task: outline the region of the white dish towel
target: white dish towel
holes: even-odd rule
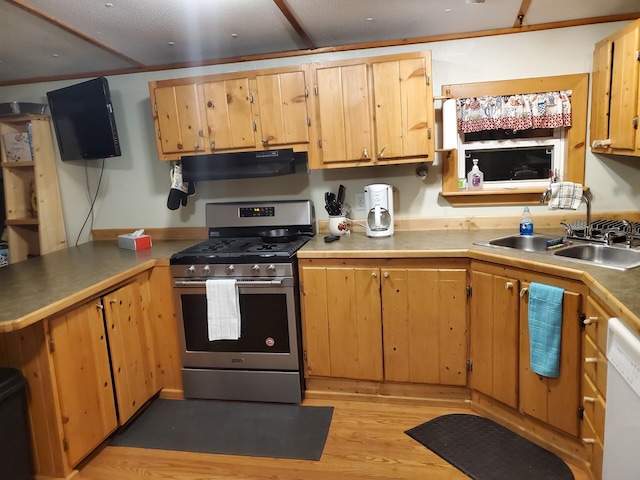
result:
[[[239,340],[241,331],[240,312],[236,283],[235,279],[207,279],[206,284],[207,310],[208,322],[208,335],[209,341],[220,340]]]
[[[583,194],[583,188],[582,184],[570,182],[559,182],[551,184],[551,194],[549,204],[549,209],[570,209],[577,210],[580,206]]]

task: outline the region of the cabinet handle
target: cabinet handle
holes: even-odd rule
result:
[[[386,146],[383,146],[378,155],[378,158],[383,158],[385,149],[389,148],[388,147],[388,145],[384,145]]]
[[[586,403],[595,403],[596,399],[594,397],[590,397],[586,396],[583,398],[583,402]]]
[[[582,441],[585,444],[593,444],[595,443],[595,439],[593,438],[583,438]]]
[[[197,150],[201,147],[199,147],[199,143],[196,143],[194,147],[195,147],[196,151]]]
[[[368,152],[366,146],[363,151],[363,157],[365,158],[369,158]]]
[[[596,357],[586,357],[585,359],[585,363],[596,363],[598,362],[598,358]]]
[[[384,272],[384,278],[389,278],[389,274],[388,272]]]
[[[598,317],[587,317],[583,322],[584,325],[588,325],[596,323],[598,321]]]
[[[215,141],[216,140],[212,139],[210,141],[210,147],[212,150],[215,149]]]
[[[505,289],[508,290],[512,290],[513,288],[513,283],[509,281],[505,282]]]
[[[374,272],[372,272],[371,275],[372,278],[376,278],[377,276],[378,275]]]
[[[528,288],[525,287],[521,289],[519,294],[521,298],[528,294]]]
[[[266,145],[267,144],[269,140],[265,138],[263,138],[262,141],[262,143]]]
[[[117,302],[117,300],[115,299],[110,299],[109,303],[112,304],[116,304]]]
[[[105,307],[101,304],[103,303],[97,303],[96,305],[96,309],[97,308],[101,310],[105,309],[103,308]]]

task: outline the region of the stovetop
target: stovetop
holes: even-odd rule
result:
[[[300,236],[284,242],[276,241],[264,241],[261,237],[212,238],[192,246],[173,255],[170,259],[170,264],[175,265],[225,263],[248,263],[269,262],[288,262],[302,246],[309,240],[312,236]]]

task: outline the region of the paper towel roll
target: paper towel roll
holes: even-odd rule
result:
[[[456,149],[458,145],[457,134],[457,126],[456,103],[456,99],[446,99],[442,105],[443,139],[442,148],[446,150],[451,150]]]

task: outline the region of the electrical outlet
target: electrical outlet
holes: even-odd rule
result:
[[[359,194],[355,194],[355,210],[365,210],[365,208],[364,193],[357,193]]]

